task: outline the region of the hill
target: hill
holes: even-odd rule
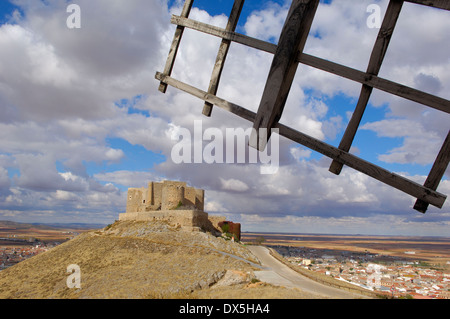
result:
[[[98,230],[86,232],[48,251],[26,260],[0,272],[0,298],[24,299],[49,298],[65,299],[82,298],[108,299],[113,298],[253,298],[314,298],[299,290],[272,286],[262,283],[252,283],[253,271],[257,269],[257,260],[245,246],[202,232],[186,232],[162,222],[142,222],[122,221]],[[67,271],[67,267],[74,264],[80,267],[81,289],[67,287],[67,280],[70,275]]]

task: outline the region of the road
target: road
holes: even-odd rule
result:
[[[262,270],[254,272],[257,279],[275,285],[283,286],[287,287],[298,288],[305,292],[317,295],[323,298],[352,299],[367,299],[368,297],[322,284],[312,280],[296,272],[270,255],[269,251],[266,247],[260,246],[247,246],[251,251],[259,260],[262,266]]]

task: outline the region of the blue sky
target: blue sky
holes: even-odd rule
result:
[[[174,30],[169,14],[179,14],[182,4],[178,1],[115,0],[76,1],[81,7],[82,28],[71,30],[65,26],[67,1],[34,1],[0,2],[0,130],[5,133],[0,146],[0,219],[33,222],[91,222],[111,223],[125,208],[128,187],[140,187],[152,180],[175,179],[206,190],[207,211],[212,214],[220,214],[242,223],[244,230],[271,230],[288,232],[449,235],[450,207],[447,201],[442,209],[432,208],[424,216],[413,210],[414,199],[346,167],[339,177],[328,173],[330,159],[284,139],[280,139],[280,169],[274,176],[260,176],[258,165],[212,164],[174,164],[170,153],[176,142],[171,137],[184,127],[192,130],[193,121],[201,120],[204,128],[248,127],[249,123],[215,109],[211,118],[201,116],[202,102],[172,88],[165,94],[160,94],[154,73],[163,69]],[[374,90],[351,151],[362,158],[422,183],[428,173],[449,128],[449,116],[405,100]],[[445,11],[405,4],[379,76],[447,98],[450,91],[450,65],[448,61],[449,21]],[[281,121],[337,147],[359,96],[360,84],[300,65]],[[388,1],[361,1],[357,5],[335,0],[321,2],[304,52],[365,71],[377,30],[366,27],[367,5],[376,2],[384,12]],[[217,95],[255,111],[262,93],[272,55],[232,44]],[[173,73],[175,78],[206,89],[220,40],[188,30],[185,34]],[[237,32],[276,43],[290,1],[262,1],[246,0]],[[196,0],[190,18],[221,26],[225,24],[233,2]],[[448,172],[438,190],[446,195],[450,190]],[[416,21],[434,21],[419,27]]]
[[[18,8],[9,1],[2,1],[0,4],[0,13],[1,15],[0,22],[3,23],[7,22],[8,18],[8,16],[11,16],[14,10]]]

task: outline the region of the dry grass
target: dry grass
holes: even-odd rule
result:
[[[296,290],[260,284],[256,285],[247,283],[213,289],[215,283],[223,277],[227,270],[231,269],[252,275],[255,268],[243,260],[256,261],[253,255],[242,245],[221,239],[205,233],[193,233],[180,231],[162,223],[130,222],[119,222],[104,230],[85,233],[46,252],[26,260],[0,272],[0,298],[24,299],[49,298],[65,299],[78,298],[110,299],[171,298],[311,298],[308,295]],[[68,276],[67,267],[72,264],[77,264],[81,269],[81,289],[69,289],[66,284]]]

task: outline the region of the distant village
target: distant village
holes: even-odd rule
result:
[[[16,264],[29,258],[39,254],[48,250],[62,243],[58,241],[50,242],[42,242],[37,239],[33,237],[20,238],[15,235],[10,235],[0,239],[0,243],[5,243],[4,245],[0,244],[0,271]],[[68,240],[79,234],[75,232],[62,232],[68,235]]]
[[[434,269],[429,265],[420,261],[416,261],[411,257],[416,253],[412,251],[405,251],[405,258],[375,254],[368,252],[341,251],[322,249],[315,249],[303,247],[270,246],[290,262],[303,268],[329,276],[334,278],[390,297],[399,298],[430,299],[450,299],[450,273]]]

